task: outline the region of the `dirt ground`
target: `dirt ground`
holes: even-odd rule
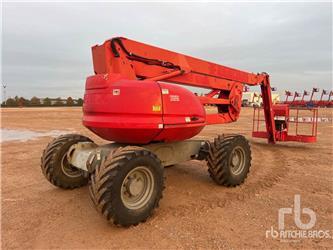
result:
[[[222,133],[239,133],[245,135],[250,141],[253,159],[250,173],[244,184],[235,188],[229,188],[218,186],[210,179],[205,162],[193,161],[177,165],[166,169],[166,188],[159,207],[148,221],[135,227],[121,228],[108,224],[95,210],[90,200],[87,187],[70,191],[58,189],[47,182],[40,170],[40,157],[43,149],[52,137],[42,137],[24,142],[14,141],[2,143],[1,178],[2,229],[1,234],[2,249],[47,249],[56,248],[75,249],[146,248],[163,249],[186,248],[216,248],[227,249],[250,248],[296,248],[300,249],[333,248],[332,239],[306,239],[281,241],[270,236],[266,237],[266,230],[278,228],[278,209],[293,206],[295,193],[301,195],[301,208],[311,208],[316,214],[316,225],[310,230],[330,230],[329,234],[333,236],[333,181],[332,158],[333,127],[331,122],[320,123],[318,129],[318,142],[314,144],[288,143],[280,143],[276,145],[268,145],[265,140],[251,138],[252,120],[252,109],[243,108],[238,122],[226,125],[219,125],[207,127],[200,133],[199,138],[211,138]],[[13,129],[27,129],[37,131],[64,130],[73,131],[89,136],[99,143],[104,143],[81,125],[81,108],[22,108],[20,109],[2,109],[2,128]],[[285,216],[286,229],[297,230],[292,214]],[[332,117],[332,110],[320,110],[319,116]],[[302,222],[307,223],[309,217],[302,215]]]

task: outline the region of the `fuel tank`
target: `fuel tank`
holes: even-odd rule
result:
[[[83,111],[83,125],[103,139],[120,143],[145,144],[153,142],[169,142],[186,140],[198,134],[206,124],[205,120],[206,116],[204,108],[197,97],[190,91],[178,85],[146,80],[130,80],[124,79],[118,74],[98,74],[87,78],[84,98]]]

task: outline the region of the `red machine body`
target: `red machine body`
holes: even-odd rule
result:
[[[224,66],[131,40],[126,38],[118,37],[106,41],[101,45],[92,46],[93,63],[95,75],[87,77],[83,109],[83,124],[92,131],[104,139],[121,143],[144,144],[155,142],[169,142],[186,140],[198,134],[207,124],[221,124],[236,121],[240,114],[243,85],[260,85],[266,129],[265,136],[269,143],[275,143],[280,137],[276,132],[269,77],[267,73],[255,74]],[[176,84],[205,88],[211,90],[206,94],[202,96],[197,96],[187,89]],[[206,114],[204,105],[214,105],[218,112]]]
[[[120,75],[110,75],[106,74],[89,77],[86,84],[86,91],[84,105],[84,111],[83,124],[102,138],[123,143],[129,143],[144,144],[155,141],[163,141],[167,142],[184,140],[193,137],[201,131],[206,123],[206,115],[203,107],[199,100],[192,92],[177,85],[175,85],[153,81],[146,81],[143,83],[137,80],[132,80],[122,79]]]

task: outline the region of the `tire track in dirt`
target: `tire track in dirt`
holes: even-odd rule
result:
[[[201,193],[210,192],[206,195],[201,195],[195,199],[190,197],[190,199],[184,204],[179,204],[172,208],[164,210],[163,214],[179,217],[187,217],[194,213],[197,214],[203,214],[208,212],[213,209],[225,207],[228,204],[238,202],[243,202],[252,198],[262,192],[271,188],[287,176],[289,170],[287,165],[287,159],[283,149],[276,148],[274,145],[261,144],[257,143],[251,143],[251,148],[253,157],[252,164],[247,180],[240,186],[233,188],[229,188],[218,186],[212,182],[213,187],[205,185]],[[199,190],[202,185],[201,184],[198,188]]]
[[[260,155],[257,153],[253,159],[250,175],[254,175],[249,180],[246,186],[242,187],[245,191],[246,196],[250,196],[263,191],[267,189],[271,188],[278,182],[282,179],[285,178],[289,171],[287,157],[285,154],[283,149],[277,148],[272,145],[251,143],[251,147],[253,151],[260,151]]]

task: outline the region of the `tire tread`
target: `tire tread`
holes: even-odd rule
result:
[[[147,218],[151,216],[154,209],[158,207],[159,202],[162,197],[164,186],[164,175],[163,180],[162,190],[157,192],[158,196],[155,199],[153,207],[149,212],[148,216],[143,217],[136,223],[131,223],[124,221],[122,221],[118,218],[117,213],[114,208],[115,206],[110,189],[113,189],[115,180],[117,176],[122,169],[122,166],[136,157],[143,156],[148,156],[153,158],[159,163],[161,167],[163,173],[163,168],[160,161],[155,154],[141,147],[133,146],[128,146],[124,147],[120,147],[111,151],[109,155],[96,167],[95,172],[91,176],[91,182],[89,188],[90,197],[98,212],[99,212],[110,222],[116,225],[127,226],[133,225],[137,225],[138,223],[145,222]]]
[[[42,172],[48,181],[54,185],[61,188],[66,189],[72,189],[80,187],[87,184],[88,180],[82,181],[78,183],[74,183],[65,182],[61,181],[55,173],[54,169],[56,168],[59,163],[57,157],[58,152],[62,149],[62,147],[68,143],[72,143],[73,144],[79,142],[87,141],[88,142],[93,142],[89,138],[81,135],[75,134],[65,134],[67,135],[62,135],[56,138],[47,145],[43,152],[41,159],[41,166]]]
[[[232,135],[220,135],[214,139],[214,140],[210,145],[208,153],[206,159],[208,167],[208,171],[211,177],[217,184],[222,185],[229,187],[231,186],[233,187],[242,184],[246,178],[250,168],[251,162],[251,153],[249,143],[244,136],[231,134]],[[231,150],[231,145],[237,140],[242,140],[245,146],[248,147],[249,153],[249,164],[248,169],[245,174],[240,183],[236,184],[232,182],[230,174],[227,170],[228,166],[228,156]]]

